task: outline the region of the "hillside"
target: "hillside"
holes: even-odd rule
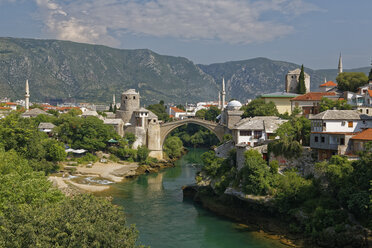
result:
[[[285,75],[289,71],[299,67],[297,64],[281,61],[276,61],[265,58],[260,58],[207,65],[196,65],[191,61],[185,58],[159,55],[147,49],[132,50],[116,49],[104,46],[78,43],[67,41],[7,38],[0,38],[0,97],[10,96],[12,100],[24,98],[25,79],[29,79],[32,102],[44,102],[69,101],[103,103],[110,104],[113,94],[116,94],[116,100],[120,99],[120,93],[129,88],[134,88],[140,91],[143,104],[155,103],[162,99],[166,102],[180,103],[210,100],[217,100],[223,75],[227,85],[227,99],[233,98],[244,101],[248,98],[253,98],[261,94],[284,90]],[[325,77],[329,80],[335,80],[337,69],[323,70],[304,69],[311,77],[311,90],[317,90],[319,84],[323,83]],[[368,74],[370,67],[345,70],[346,71],[361,71]]]
[[[199,101],[206,99],[215,99],[217,95],[217,87],[212,77],[206,74],[189,60],[185,58],[159,55],[149,50],[129,50],[115,49],[103,46],[77,43],[65,41],[6,38],[0,38],[0,97],[9,96],[13,99],[23,99],[25,80],[29,78],[31,97],[31,102],[61,99],[73,99],[77,101],[86,101],[98,103],[109,103],[115,92],[117,100],[125,89],[132,88],[139,90],[145,104],[153,103],[162,100],[169,102]]]
[[[285,76],[288,71],[293,70],[300,67],[300,65],[282,61],[276,61],[265,58],[256,58],[252,59],[239,61],[234,61],[223,63],[219,63],[208,65],[198,65],[204,72],[212,76],[219,85],[223,77],[225,78],[227,90],[228,98],[238,99],[243,101],[248,98],[254,98],[262,94],[279,91],[284,91],[285,81]],[[329,80],[335,81],[337,74],[337,69],[313,70],[305,67],[305,72],[309,74],[311,79],[311,90],[316,91],[319,85],[323,83],[325,77]],[[368,74],[370,68],[368,67],[346,70],[344,71],[360,71]]]

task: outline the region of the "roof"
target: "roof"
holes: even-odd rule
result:
[[[135,112],[148,112],[150,111],[142,107],[138,110],[135,110]]]
[[[118,125],[123,124],[125,123],[121,120],[123,119],[104,119],[104,124],[113,125]]]
[[[31,109],[22,114],[22,116],[37,116],[42,114],[47,115],[49,114],[43,110],[42,110],[38,108],[33,108],[35,109]]]
[[[265,130],[269,132],[275,132],[279,125],[287,121],[283,120],[278,117],[274,116],[255,116],[257,117],[250,118],[246,118],[241,120],[236,124],[234,125],[233,129],[244,130]]]
[[[371,98],[372,96],[372,90],[368,90],[368,93]]]
[[[321,84],[320,87],[334,87],[338,85],[332,81],[328,81],[328,82]]]
[[[336,94],[336,92],[310,92],[303,95],[300,95],[290,100],[293,101],[319,101],[323,98],[321,97],[331,96],[335,96]]]
[[[301,73],[301,69],[299,68],[296,69],[288,72],[287,74],[296,74],[296,75]],[[309,76],[309,74],[308,74],[305,72],[304,71],[305,76]]]
[[[284,98],[293,98],[299,96],[299,94],[284,92],[275,92],[273,93],[265,94],[261,95],[261,98],[279,98],[277,97]]]
[[[9,107],[0,107],[0,110],[11,110],[11,108]]]
[[[98,116],[98,113],[95,111],[88,110],[84,112],[83,111],[82,116]]]
[[[356,140],[367,140],[372,141],[372,128],[368,128],[370,129],[366,129],[358,134],[352,137],[351,139]]]
[[[176,107],[170,107],[170,109],[171,109],[175,112],[182,112],[182,113],[186,111],[180,109]]]
[[[149,113],[148,118],[153,119],[157,119],[158,117],[156,114],[149,110]]]
[[[5,105],[9,105],[16,106],[19,104],[11,102],[6,102]]]
[[[313,116],[312,115],[310,119],[314,119],[331,120],[358,120],[362,119],[361,116],[360,112],[356,110],[327,110]]]
[[[230,108],[238,108],[242,107],[242,105],[239,101],[235,100],[233,100],[229,102],[226,107],[228,108],[232,107]]]
[[[45,122],[41,122],[38,127],[40,129],[52,129],[56,126],[52,123],[48,123],[50,122],[47,123]]]
[[[129,89],[125,91],[121,94],[134,94],[138,95],[139,93],[134,90],[136,89]]]

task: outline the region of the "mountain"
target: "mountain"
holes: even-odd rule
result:
[[[244,102],[247,98],[254,98],[262,94],[280,91],[284,91],[285,76],[288,71],[301,67],[297,64],[281,61],[276,61],[265,58],[260,58],[207,65],[196,65],[191,61],[185,58],[160,55],[146,49],[131,50],[117,49],[99,45],[94,45],[65,41],[10,38],[0,38],[0,98],[7,96],[13,99],[22,99],[24,95],[25,80],[29,79],[31,95],[30,102],[42,102],[71,101],[101,103],[110,104],[113,94],[116,94],[116,99],[120,99],[120,93],[127,89],[132,88],[140,91],[143,104],[157,103],[161,100],[167,102],[180,103],[210,100],[217,100],[218,91],[221,87],[222,76],[226,81],[228,99],[234,98]],[[311,90],[316,91],[319,85],[324,82],[324,76],[329,80],[334,80],[337,75],[337,69],[321,70],[313,70],[309,68],[304,69],[311,77]],[[345,70],[346,71],[361,71],[368,74],[370,67]]]
[[[293,70],[300,67],[300,65],[282,61],[276,61],[265,58],[256,58],[252,59],[240,61],[235,61],[205,65],[198,64],[199,68],[214,78],[218,85],[220,85],[224,76],[225,79],[228,97],[228,99],[232,98],[244,101],[249,98],[254,98],[265,93],[284,91],[285,85],[285,76],[289,70]],[[324,79],[335,81],[338,71],[337,69],[314,70],[305,67],[304,69],[310,76],[312,91],[317,91],[320,84],[324,83]],[[368,73],[371,68],[368,67],[346,70],[343,71],[351,71]]]
[[[146,49],[132,50],[115,49],[106,46],[85,44],[66,41],[7,38],[0,38],[0,97],[8,96],[14,99],[22,99],[24,95],[25,80],[29,79],[31,97],[30,101],[39,102],[61,100],[75,100],[79,102],[85,101],[99,103],[110,103],[114,93],[118,100],[120,95],[125,89],[132,88],[139,90],[144,104],[154,103],[160,101],[182,103],[186,101],[199,101],[207,99],[215,99],[218,93],[218,88],[212,77],[205,73],[191,61],[181,57],[163,56]]]

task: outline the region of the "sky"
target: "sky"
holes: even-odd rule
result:
[[[313,69],[328,69],[337,68],[339,54],[342,53],[344,69],[370,66],[372,57],[372,0],[199,0],[25,0],[0,0],[0,37],[10,37],[66,40],[94,44],[101,44],[117,48],[128,49],[148,48],[160,54],[185,57],[196,63],[207,64],[249,59],[260,57],[297,63]]]

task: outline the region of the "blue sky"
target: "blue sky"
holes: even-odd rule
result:
[[[7,37],[42,38],[69,40],[129,49],[147,48],[161,54],[186,57],[197,63],[205,64],[262,57],[298,63],[314,69],[337,68],[338,54],[342,51],[344,68],[369,67],[372,56],[372,0],[366,0],[235,0],[62,0],[0,0],[0,36]]]

